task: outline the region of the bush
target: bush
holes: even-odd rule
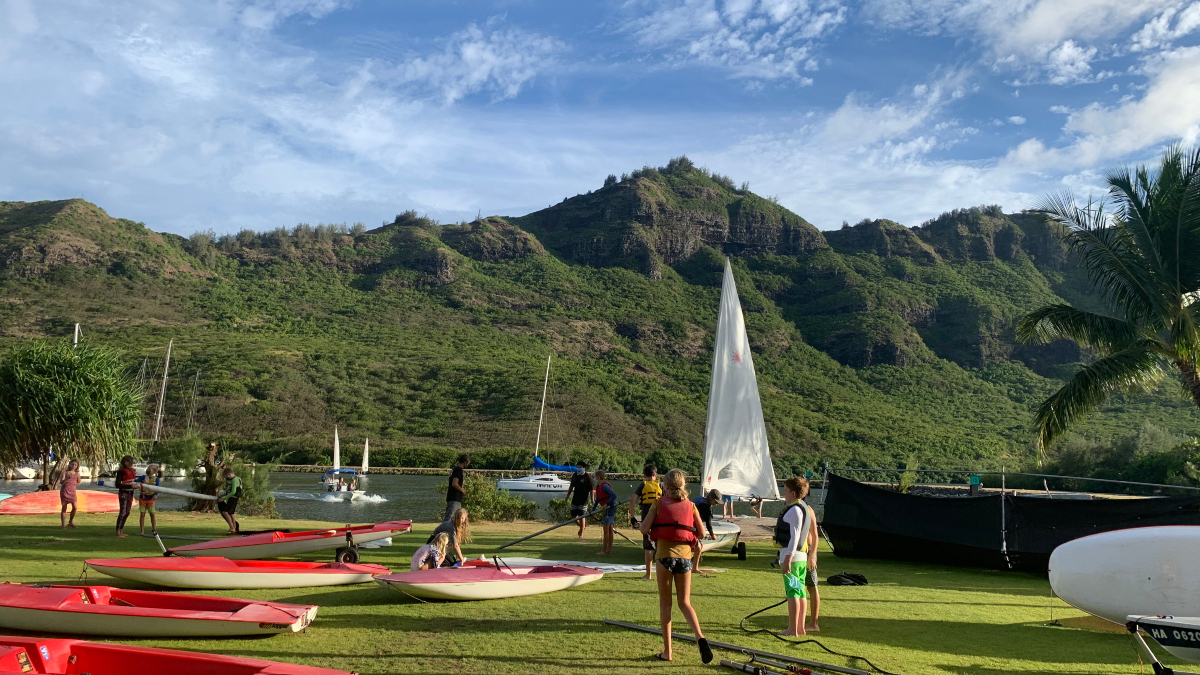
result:
[[[270,483],[270,473],[275,467],[269,464],[257,464],[245,462],[237,458],[232,458],[229,465],[242,482],[243,492],[238,504],[238,511],[244,515],[274,518],[280,518],[279,514],[275,507],[275,501]]]
[[[468,512],[471,518],[478,521],[496,521],[509,522],[517,520],[531,520],[535,518],[538,510],[538,504],[510,494],[507,490],[498,490],[493,482],[485,476],[470,473],[465,476],[463,506]],[[445,494],[449,484],[444,483],[438,486],[439,493]]]
[[[193,435],[162,441],[156,446],[152,460],[158,462],[165,468],[184,469],[191,480],[191,491],[203,494],[216,494],[216,488],[223,484],[224,476],[211,477],[209,470],[200,471],[201,466],[205,463],[206,445],[199,436]],[[226,446],[227,463],[242,481],[243,493],[238,505],[240,513],[251,516],[280,517],[276,509],[269,476],[276,464],[249,462],[233,455]],[[207,512],[216,510],[212,500],[189,499],[184,510]]]
[[[614,174],[609,174],[604,181],[603,187],[606,188],[613,186],[617,184],[618,180],[617,176]]]

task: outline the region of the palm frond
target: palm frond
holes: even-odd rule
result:
[[[1063,304],[1056,304],[1040,308],[1022,318],[1017,327],[1017,336],[1022,342],[1042,344],[1061,339],[1070,339],[1081,345],[1108,354],[1119,351],[1138,341],[1144,335],[1138,326],[1121,319],[1085,311]]]
[[[1045,448],[1068,429],[1072,424],[1097,408],[1113,393],[1119,390],[1145,388],[1161,380],[1166,375],[1166,365],[1171,355],[1163,353],[1162,345],[1154,340],[1144,339],[1084,367],[1065,385],[1040,405],[1036,412],[1034,421],[1039,451],[1044,452]]]

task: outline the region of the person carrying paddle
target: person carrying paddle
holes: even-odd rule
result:
[[[816,546],[810,546],[815,532],[811,522],[811,512],[801,498],[809,493],[806,479],[794,477],[785,481],[783,495],[786,505],[776,524],[773,537],[774,543],[780,547],[779,563],[782,570],[789,617],[788,629],[780,634],[784,636],[806,635],[803,623],[807,607],[806,581],[809,564],[815,568]]]
[[[138,497],[139,513],[139,526],[140,534],[144,534],[144,525],[147,512],[150,516],[152,525],[152,533],[157,534],[156,515],[155,505],[157,493],[144,487],[148,484],[158,485],[159,464],[151,464],[147,466],[146,474],[138,479],[140,485]]]
[[[127,455],[122,457],[119,468],[116,473],[116,484],[118,491],[118,498],[119,508],[116,525],[116,536],[120,538],[128,537],[122,531],[131,512],[135,489],[135,483],[137,476],[134,467],[134,460],[131,456]]]
[[[228,535],[238,534],[240,527],[236,520],[236,511],[238,503],[243,491],[242,481],[235,473],[233,469],[226,467],[223,473],[225,479],[224,483],[217,493],[217,506],[218,510],[229,526]]]
[[[79,462],[75,460],[71,460],[61,478],[60,493],[60,501],[62,508],[60,515],[62,529],[75,528],[73,521],[77,508],[77,502],[76,487],[80,481]],[[70,509],[70,516],[68,521],[67,513],[68,505]]]
[[[654,464],[646,464],[643,471],[644,481],[635,491],[629,503],[630,523],[635,529],[639,527],[637,518],[633,513],[638,512],[643,521],[652,506],[662,494],[662,490],[658,483],[657,468]],[[653,579],[654,542],[647,534],[643,533],[643,544],[646,572],[641,578],[645,580]]]
[[[679,608],[696,638],[703,662],[707,664],[713,660],[711,648],[704,637],[695,611],[690,602],[690,590],[693,551],[705,535],[704,525],[696,506],[688,498],[684,471],[672,468],[666,475],[662,497],[651,506],[640,526],[640,531],[658,544],[655,553],[657,563],[660,619],[665,650],[656,655],[659,660],[673,661],[672,642],[672,584],[674,584],[676,598]]]
[[[581,462],[577,467],[576,472],[571,478],[566,497],[571,504],[570,511],[571,518],[578,518],[578,538],[582,539],[586,526],[587,518],[581,516],[586,516],[590,509],[589,505],[594,491],[594,482],[587,472],[589,466],[587,462]]]
[[[618,505],[618,498],[610,483],[606,482],[606,473],[598,469],[595,473],[596,486],[595,491],[597,506],[604,507],[602,545],[599,555],[608,555],[613,553],[613,545],[615,521]]]

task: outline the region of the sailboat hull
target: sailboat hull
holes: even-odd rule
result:
[[[741,533],[741,528],[732,522],[724,521],[713,521],[712,533],[717,537],[714,539],[706,539],[701,542],[701,549],[706,552],[712,550],[723,548],[737,541]]]
[[[497,489],[506,490],[512,492],[562,493],[566,493],[570,486],[570,482],[563,479],[554,474],[540,474],[516,479],[502,479],[497,481]]]

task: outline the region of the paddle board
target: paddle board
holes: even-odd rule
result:
[[[1070,541],[1052,551],[1049,563],[1049,577],[1052,588],[1057,596],[1078,609],[1118,624],[1125,624],[1129,615],[1151,616],[1156,615],[1200,616],[1200,575],[1196,575],[1196,565],[1200,558],[1200,526],[1179,525],[1135,528],[1105,532]]]

